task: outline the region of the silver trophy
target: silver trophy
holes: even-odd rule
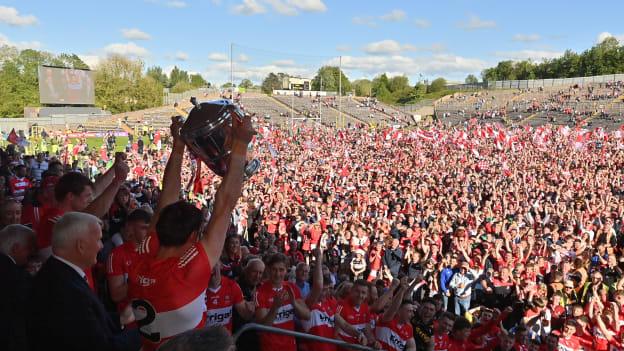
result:
[[[235,105],[230,100],[222,99],[198,103],[195,98],[191,98],[191,101],[194,105],[181,129],[180,134],[185,143],[193,154],[202,161],[216,174],[222,177],[228,172],[229,156],[231,152],[230,136],[232,125],[232,118],[236,118],[240,120],[245,116],[243,111]],[[259,170],[260,166],[260,161],[255,158],[247,162],[244,172],[247,179]]]

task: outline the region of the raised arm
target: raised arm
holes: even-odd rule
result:
[[[129,168],[125,161],[125,154],[121,153],[117,155],[116,160],[112,168],[114,171],[114,178],[102,193],[97,197],[85,208],[84,212],[91,214],[99,218],[104,216],[109,210],[121,185],[124,183],[129,172]]]
[[[313,281],[312,288],[310,293],[306,299],[307,306],[311,306],[317,303],[320,299],[323,287],[323,274],[322,270],[323,262],[323,253],[321,249],[317,248],[314,252],[316,258],[314,271],[313,274]]]
[[[250,116],[241,117],[240,121],[236,116],[232,118],[231,142],[232,141],[227,173],[224,177],[215,196],[214,208],[201,241],[208,256],[210,262],[215,262],[220,258],[224,245],[226,233],[230,224],[230,216],[241,194],[244,176],[244,169],[247,159],[247,155],[248,145],[251,141],[255,133],[252,125]]]
[[[157,207],[152,218],[148,232],[151,233],[155,231],[157,221],[163,208],[179,200],[179,196],[181,187],[181,174],[185,148],[185,144],[180,137],[180,129],[183,124],[182,120],[176,117],[172,117],[172,122],[170,127],[170,131],[173,142],[172,150],[166,165],[163,177],[162,191],[159,197]]]
[[[398,289],[394,295],[390,307],[386,310],[382,316],[382,322],[387,323],[393,320],[399,309],[404,295],[407,290],[407,284],[403,281]]]

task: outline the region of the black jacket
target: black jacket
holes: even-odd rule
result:
[[[0,253],[0,295],[0,350],[15,351],[28,349],[26,333],[26,315],[28,293],[31,285],[31,277],[23,268],[16,265],[10,257]]]
[[[90,288],[85,280],[72,268],[54,257],[50,257],[41,269],[35,278],[31,292],[28,328],[28,334],[32,351],[47,350],[62,350],[66,351],[79,350],[107,351],[112,350],[133,350],[137,345],[125,335],[121,334],[119,329],[113,322],[101,302]]]

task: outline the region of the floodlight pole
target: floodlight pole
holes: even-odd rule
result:
[[[319,94],[319,118],[320,124],[322,121],[321,106],[322,102],[321,104],[322,97],[321,93],[322,89],[322,75],[320,75],[320,79]]]
[[[234,95],[233,87],[234,89],[233,78],[233,43],[230,43],[230,76],[231,82],[230,80],[231,85],[230,90],[231,88],[231,96],[233,102],[234,100]]]
[[[339,56],[339,93],[338,91],[339,98],[338,102],[339,106],[339,119],[340,119],[343,126],[344,128],[344,121],[342,120],[343,116],[342,118],[341,102],[342,82],[341,77],[342,79],[341,66],[341,56]]]

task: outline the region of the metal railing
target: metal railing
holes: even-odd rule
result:
[[[241,335],[249,331],[257,331],[289,336],[301,339],[304,339],[317,342],[327,343],[336,345],[342,348],[364,351],[378,351],[370,347],[348,343],[342,340],[328,338],[315,335],[278,328],[255,323],[250,323],[245,325],[233,335],[234,342],[236,342]]]

